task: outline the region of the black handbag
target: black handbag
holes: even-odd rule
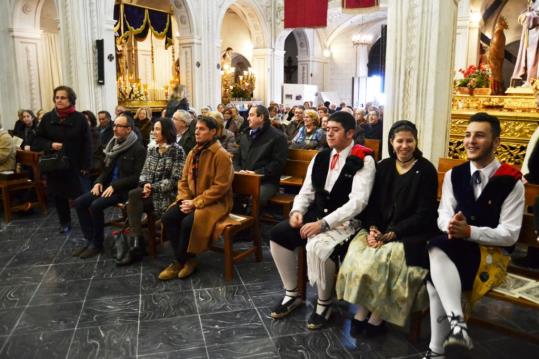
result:
[[[39,164],[41,171],[45,173],[50,172],[61,170],[65,170],[69,168],[69,158],[61,151],[55,153],[43,155],[39,157]]]

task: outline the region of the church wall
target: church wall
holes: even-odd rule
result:
[[[0,51],[0,82],[3,86],[0,86],[0,108],[1,120],[5,129],[11,129],[16,121],[18,105],[17,94],[15,90],[17,85],[16,78],[16,73],[13,38],[10,34],[10,29],[12,25],[11,15],[13,12],[14,0],[0,1],[0,42],[2,45],[2,51]]]
[[[326,84],[325,91],[333,91],[338,93],[341,101],[351,104],[352,100],[352,79],[355,75],[355,50],[352,43],[352,37],[356,30],[355,28],[352,28],[347,31],[341,33],[335,38],[331,44],[331,56],[328,67],[329,67],[328,83]]]
[[[220,30],[221,38],[221,52],[225,52],[226,48],[231,47],[235,52],[240,54],[247,58],[250,62],[252,60],[253,52],[253,45],[249,29],[243,20],[234,11],[227,11],[223,20],[223,24]]]

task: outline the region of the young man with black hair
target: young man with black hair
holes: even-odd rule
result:
[[[469,161],[454,168],[445,174],[442,191],[442,196],[438,210],[438,227],[444,233],[432,239],[429,244],[430,279],[426,282],[430,300],[431,340],[425,358],[443,358],[446,353],[458,349],[472,349],[473,345],[467,327],[461,302],[461,292],[471,290],[471,304],[500,282],[496,280],[504,277],[510,254],[519,236],[524,208],[524,188],[519,171],[508,165],[500,163],[495,157],[495,152],[500,143],[500,123],[496,117],[483,113],[477,113],[470,118],[464,137],[464,147]]]
[[[354,144],[355,122],[353,116],[345,112],[336,112],[329,117],[327,127],[327,143],[329,148],[318,153],[309,164],[304,184],[295,199],[289,219],[279,223],[271,231],[270,249],[285,289],[285,297],[272,309],[271,316],[275,319],[285,317],[303,302],[300,296],[297,280],[297,259],[296,248],[306,246],[309,279],[312,285],[317,284],[318,296],[317,303],[307,325],[309,329],[319,329],[326,324],[331,314],[331,308],[335,282],[336,268],[335,260],[336,248],[340,248],[359,228],[360,224],[355,218],[367,206],[375,175],[375,163],[370,149]]]

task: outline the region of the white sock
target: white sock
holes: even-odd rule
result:
[[[427,280],[427,290],[429,295],[430,311],[431,336],[429,348],[436,353],[440,354],[444,354],[443,342],[449,331],[449,323],[447,319],[445,319],[438,321],[439,318],[446,316],[445,312],[437,292],[431,282]]]
[[[359,321],[365,321],[367,318],[369,313],[368,309],[360,305],[357,305],[357,310],[353,318]]]
[[[325,310],[328,310],[328,312],[326,312],[326,316],[329,312],[330,314],[331,309],[327,309],[332,305],[332,298],[331,298],[327,300],[321,300],[320,297],[317,301],[316,312],[317,314],[322,315]]]
[[[335,283],[336,275],[336,266],[333,260],[328,259],[323,263],[326,277],[325,289],[318,283],[317,286],[318,298],[323,301],[330,300],[333,296],[334,287]]]
[[[461,300],[461,282],[458,271],[455,265],[445,253],[441,249],[434,247],[429,250],[430,268],[430,274],[433,283],[443,307],[446,315],[455,315],[464,318]]]
[[[292,298],[298,295],[299,293],[297,289],[297,256],[295,252],[287,249],[272,241],[270,241],[270,250],[285,289],[286,293],[282,303],[283,304]]]

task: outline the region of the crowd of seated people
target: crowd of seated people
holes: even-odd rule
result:
[[[270,250],[283,286],[283,296],[270,311],[275,321],[286,317],[303,304],[297,273],[299,247],[306,250],[308,280],[317,289],[317,299],[306,326],[313,331],[330,323],[335,300],[343,300],[357,306],[350,329],[352,335],[377,336],[386,332],[385,321],[402,327],[413,311],[430,308],[431,338],[425,358],[442,357],[454,349],[473,347],[461,302],[462,291],[485,294],[485,288],[477,289],[476,278],[485,261],[484,245],[495,248],[490,259],[503,274],[507,258],[518,238],[524,207],[524,188],[520,172],[496,159],[494,154],[500,143],[500,125],[497,118],[484,113],[471,115],[464,139],[464,147],[469,161],[447,172],[444,179],[440,204],[437,204],[438,177],[434,167],[418,148],[418,130],[411,121],[398,121],[390,127],[386,144],[390,157],[375,163],[373,150],[363,145],[363,138],[382,139],[383,107],[370,104],[355,110],[344,103],[315,107],[309,102],[291,108],[275,103],[249,106],[246,119],[242,117],[234,106],[219,104],[213,112],[209,106],[202,107],[200,116],[189,106],[183,89],[170,100],[163,117],[153,118],[150,108],[139,108],[134,116],[125,108],[117,106],[114,120],[107,111],[99,111],[97,120],[91,111],[78,112],[75,108],[76,95],[70,87],[60,86],[54,90],[54,109],[44,114],[40,124],[31,111],[22,110],[14,132],[34,151],[63,154],[70,159],[66,167],[46,173],[48,186],[57,210],[61,233],[72,230],[69,203],[73,201],[85,241],[72,255],[85,259],[101,254],[105,235],[104,209],[127,201],[128,232],[134,246],[145,247],[142,229],[142,214],[150,212],[162,221],[164,238],[172,245],[172,262],[159,273],[160,280],[186,279],[197,269],[197,255],[209,248],[211,235],[217,223],[231,212],[233,205],[232,183],[235,172],[261,175],[260,202],[263,207],[278,192],[289,149],[315,149],[319,151],[310,161],[303,184],[295,197],[289,217],[273,227],[270,234]],[[14,167],[14,152],[9,134],[0,127],[0,170]],[[535,181],[538,147],[535,140],[529,155],[526,177],[530,182]],[[89,187],[80,184],[91,170],[99,172]]]

